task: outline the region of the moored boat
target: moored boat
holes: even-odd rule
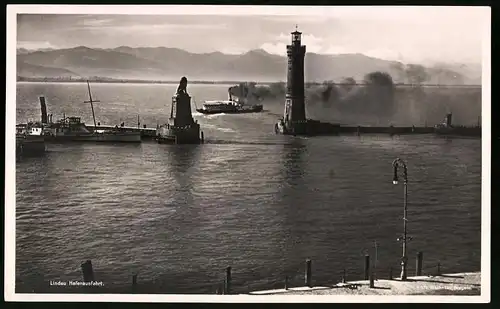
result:
[[[448,127],[441,125],[437,125],[434,132],[438,135],[453,136],[475,137],[481,137],[482,133],[482,128],[480,127],[474,127],[458,126]]]
[[[44,137],[42,133],[43,129],[41,125],[36,123],[30,123],[23,125],[16,125],[16,157],[25,157],[43,155],[46,151],[46,146]]]
[[[54,142],[108,142],[117,143],[121,142],[128,143],[141,143],[141,137],[140,132],[133,132],[125,130],[121,130],[118,126],[112,129],[102,130],[89,130],[79,117],[68,117],[62,119],[55,123],[49,123],[47,127],[44,128],[44,134],[47,141]]]
[[[82,122],[80,117],[69,117],[63,116],[63,118],[56,122],[52,122],[52,115],[48,116],[46,110],[45,98],[41,95],[40,100],[42,115],[42,120],[43,134],[46,140],[52,142],[96,142],[119,143],[141,143],[141,131],[130,131],[117,126],[107,129],[97,129],[93,103],[98,101],[93,100],[88,81],[87,82],[90,100],[84,103],[91,103],[92,114],[94,123],[93,129],[89,128],[84,122]]]
[[[482,129],[479,122],[477,126],[456,126],[452,125],[452,114],[448,113],[445,118],[444,122],[439,124],[435,125],[434,129],[434,133],[438,135],[451,136],[477,137],[481,137],[482,133]]]

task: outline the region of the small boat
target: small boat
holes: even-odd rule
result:
[[[482,133],[482,128],[478,126],[474,127],[460,126],[455,126],[449,127],[442,124],[439,124],[435,126],[435,134],[440,135],[449,136],[453,136],[476,137],[481,137]]]
[[[444,122],[434,126],[434,133],[438,135],[449,136],[454,136],[475,137],[481,137],[482,133],[482,129],[480,123],[476,126],[458,126],[452,125],[452,114],[448,113],[445,118]]]
[[[258,97],[252,94],[249,95],[250,90],[254,88],[243,84],[237,86],[228,88],[229,100],[210,100],[204,102],[201,108],[196,108],[196,111],[205,114],[218,114],[222,113],[227,114],[254,113],[263,112],[263,105],[259,103],[257,104],[248,104],[249,99],[251,96]],[[234,89],[239,89],[239,91],[242,95],[239,97],[233,94]],[[244,92],[247,95],[243,95]],[[237,99],[233,99],[234,96]]]
[[[45,139],[42,133],[43,129],[42,125],[38,123],[30,123],[26,124],[16,125],[16,157],[21,157],[36,156],[44,154],[46,151]]]

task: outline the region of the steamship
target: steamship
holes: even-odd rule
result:
[[[46,127],[44,127],[44,135],[46,140],[52,142],[107,142],[114,143],[118,142],[135,143],[141,143],[141,137],[140,132],[136,132],[121,130],[121,128],[116,128],[108,130],[91,130],[82,122],[80,117],[65,117],[55,122],[48,122]]]
[[[46,141],[55,142],[107,142],[114,143],[118,142],[131,143],[141,143],[141,133],[138,131],[131,131],[125,130],[117,126],[115,128],[103,130],[97,130],[95,116],[93,107],[93,103],[99,101],[93,101],[88,80],[87,82],[90,100],[84,103],[91,103],[92,112],[94,123],[94,128],[90,128],[86,124],[82,122],[80,117],[64,117],[56,122],[52,122],[52,115],[47,115],[45,99],[43,96],[39,97],[41,106],[42,118],[41,127]]]
[[[205,114],[218,114],[222,113],[227,114],[254,113],[263,112],[263,104],[248,104],[249,97],[253,96],[256,97],[253,93],[249,95],[249,87],[243,84],[238,85],[240,86],[230,87],[228,90],[229,100],[209,100],[204,102],[201,108],[196,108],[196,111]],[[234,88],[238,87],[241,93],[247,93],[247,95],[241,98],[232,94],[231,92]]]

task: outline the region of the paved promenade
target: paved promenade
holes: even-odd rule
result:
[[[384,279],[374,280],[374,288],[369,288],[369,281],[364,280],[341,283],[331,286],[323,286],[310,288],[304,287],[291,288],[287,290],[283,289],[277,290],[259,291],[248,293],[252,295],[480,295],[481,291],[481,276],[480,272],[475,272],[471,273],[464,273],[448,274],[437,276],[429,276],[409,277],[407,281],[402,281],[398,279],[388,280]]]

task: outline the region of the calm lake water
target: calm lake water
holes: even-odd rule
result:
[[[150,292],[177,293],[213,293],[217,285],[223,282],[225,267],[232,266],[234,292],[281,287],[287,275],[290,285],[303,285],[304,259],[312,259],[314,284],[333,283],[340,279],[344,267],[351,278],[360,278],[363,273],[363,255],[370,254],[379,274],[386,277],[390,267],[398,268],[402,245],[395,240],[402,234],[403,185],[392,185],[392,160],[399,156],[407,161],[409,171],[408,214],[410,274],[414,273],[416,251],[424,251],[424,273],[434,272],[439,261],[444,272],[473,271],[480,269],[481,209],[481,139],[448,139],[429,136],[352,136],[297,138],[274,135],[273,125],[283,108],[281,104],[268,103],[261,114],[204,116],[194,113],[205,134],[206,144],[195,146],[159,145],[151,141],[136,145],[48,145],[45,157],[24,159],[16,163],[16,292],[48,291],[50,280],[81,280],[80,263],[92,259],[96,278],[110,289],[129,287],[134,273],[138,273],[138,282]],[[96,118],[102,124],[119,124],[136,125],[138,113],[141,123],[153,127],[167,120],[174,85],[94,84],[92,88],[93,96],[102,102],[95,104]],[[46,95],[49,112],[57,119],[65,116],[81,116],[86,123],[92,123],[90,106],[81,102],[87,99],[86,84],[67,84],[19,83],[17,87],[17,123],[40,119],[38,95]],[[188,85],[188,91],[197,101],[226,98],[228,85]]]

